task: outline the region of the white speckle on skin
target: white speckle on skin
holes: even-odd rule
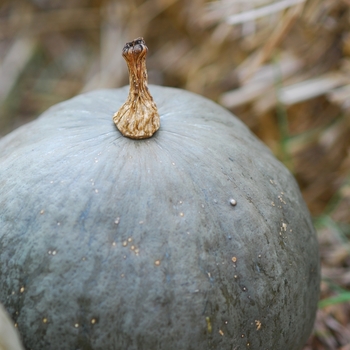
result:
[[[278,197],[281,203],[286,204],[286,203],[283,198],[281,194],[281,196],[279,195]],[[282,194],[284,193],[282,192],[281,192]]]
[[[231,206],[236,206],[237,205],[237,201],[235,199],[231,198],[230,201]]]

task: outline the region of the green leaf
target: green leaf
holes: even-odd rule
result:
[[[350,292],[344,292],[340,294],[339,295],[327,298],[320,301],[318,305],[320,309],[331,305],[348,302],[350,301]]]

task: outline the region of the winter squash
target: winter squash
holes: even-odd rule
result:
[[[131,89],[102,90],[84,94],[52,107],[35,121],[20,128],[0,140],[0,299],[17,325],[26,349],[85,349],[173,350],[184,349],[301,349],[312,329],[317,305],[320,275],[317,238],[308,211],[295,181],[290,173],[252,133],[231,113],[203,97],[179,89],[151,86],[148,91],[144,61],[146,46],[140,37],[123,48],[129,65]],[[149,119],[144,124],[139,115]]]
[[[150,86],[156,105],[149,93],[144,62],[146,46],[140,38],[126,45],[124,52],[129,65],[131,87],[127,101],[113,117],[117,128],[127,137],[121,136],[110,118],[126,98],[127,88],[91,92],[54,106],[35,121],[18,129],[0,141],[0,286],[0,299],[18,326],[26,349],[95,349],[288,349],[301,349],[313,326],[319,290],[319,264],[317,240],[310,216],[295,181],[289,172],[250,132],[238,119],[214,103],[192,93],[170,88]]]

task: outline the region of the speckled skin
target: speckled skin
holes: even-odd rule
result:
[[[318,299],[320,275],[317,239],[309,214],[296,183],[290,173],[242,123],[228,112],[212,102],[193,94],[175,89],[149,86],[161,117],[161,129],[149,140],[131,140],[120,135],[111,117],[127,98],[128,88],[88,93],[52,107],[37,120],[18,129],[0,141],[0,299],[18,326],[26,349],[37,350],[180,350],[226,349],[293,350],[301,349],[312,329]],[[237,205],[229,204],[235,198]]]

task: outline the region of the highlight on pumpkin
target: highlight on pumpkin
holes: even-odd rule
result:
[[[130,42],[126,43],[122,51],[122,55],[126,61],[128,67],[130,88],[127,100],[113,116],[113,121],[121,133],[125,136],[134,139],[143,139],[151,137],[160,127],[160,119],[157,108],[149,91],[147,84],[148,76],[147,77],[146,58],[148,49],[143,38],[141,37]]]

